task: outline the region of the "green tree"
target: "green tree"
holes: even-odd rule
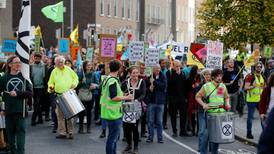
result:
[[[201,32],[201,36],[211,40],[219,40],[225,43],[224,44],[225,48],[234,48],[238,49],[244,44],[250,43],[251,44],[257,43],[262,46],[267,45],[273,45],[274,39],[274,9],[273,0],[205,0],[202,4],[198,12],[199,26]]]

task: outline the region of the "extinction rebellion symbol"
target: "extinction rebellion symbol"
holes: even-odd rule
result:
[[[227,124],[223,126],[222,131],[225,136],[230,136],[232,133],[232,126],[228,124]]]

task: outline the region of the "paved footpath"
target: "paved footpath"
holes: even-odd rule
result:
[[[26,142],[26,154],[104,154],[105,140],[107,139],[99,139],[100,131],[100,127],[93,125],[91,134],[80,134],[76,133],[73,140],[65,140],[55,139],[55,134],[51,133],[51,129],[50,122],[45,123],[41,125],[37,125],[36,127],[31,127],[29,121],[28,124]],[[167,129],[169,130],[165,130],[164,136],[164,144],[160,144],[156,142],[149,144],[145,142],[145,138],[142,138],[139,148],[139,153],[144,154],[193,154],[197,153],[198,145],[198,137],[178,137],[174,138],[170,137],[172,133],[171,134],[171,129]],[[235,143],[221,145],[219,151],[220,154],[256,154],[256,148],[238,141],[233,142]],[[118,144],[118,154],[125,148],[126,144],[120,140]],[[171,128],[170,123],[169,128]]]

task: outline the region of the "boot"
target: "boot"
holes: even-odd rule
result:
[[[84,132],[83,131],[83,127],[81,126],[79,126],[79,131],[78,132],[79,134],[83,134]]]
[[[101,132],[100,138],[105,138],[106,134],[106,130],[104,129],[102,129],[102,134]]]

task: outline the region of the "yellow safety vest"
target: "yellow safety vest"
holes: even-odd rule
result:
[[[264,87],[264,79],[261,74],[259,79],[255,74],[254,77],[255,75],[255,80],[254,82],[256,83],[256,87],[252,89],[247,91],[247,95],[246,100],[248,102],[254,102],[258,103],[260,100],[261,95]]]

